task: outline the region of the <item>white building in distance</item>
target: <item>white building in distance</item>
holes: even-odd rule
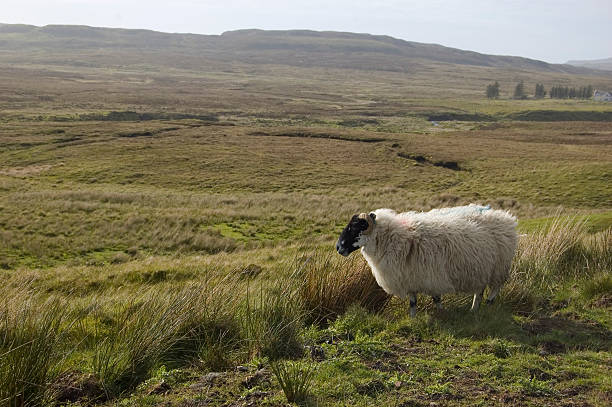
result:
[[[612,102],[612,93],[610,92],[606,92],[598,90],[595,90],[593,96],[593,100],[598,101]]]

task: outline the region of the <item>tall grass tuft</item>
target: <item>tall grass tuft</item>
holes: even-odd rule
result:
[[[243,334],[250,356],[265,356],[273,360],[297,357],[301,356],[303,352],[300,333],[303,326],[304,314],[292,285],[287,281],[279,284],[282,288],[265,289],[261,287],[255,295],[248,288],[246,298],[241,309],[239,317]]]
[[[584,223],[570,217],[557,217],[528,235],[521,235],[513,264],[509,281],[506,285],[502,295],[508,300],[532,308],[545,298],[550,298],[559,287],[569,279],[580,279],[588,278],[597,272],[609,270],[612,263],[611,228],[593,235],[587,233]]]
[[[70,320],[67,311],[67,303],[54,298],[42,302],[39,297],[24,289],[19,289],[10,296],[5,298],[0,305],[0,406],[11,406],[38,405],[43,403],[48,395],[47,389],[64,355],[63,338]]]
[[[304,308],[309,314],[310,322],[322,322],[333,319],[342,314],[353,304],[357,304],[371,312],[379,312],[384,309],[391,298],[376,282],[367,263],[359,256],[353,256],[348,259],[336,259],[328,254],[315,253],[307,259],[300,277],[302,281],[299,291]]]
[[[298,361],[288,361],[284,362],[275,362],[271,363],[271,369],[278,381],[280,386],[289,402],[302,403],[306,401],[311,387],[312,387],[315,370],[314,365]]]
[[[113,397],[130,388],[146,378],[148,372],[158,364],[184,363],[186,359],[197,359],[206,346],[211,346],[226,335],[222,321],[231,302],[221,289],[223,284],[213,287],[196,285],[164,293],[149,291],[123,305],[117,307],[113,327],[96,345],[91,367],[101,380],[108,397]],[[219,302],[224,302],[227,306],[219,306]],[[232,325],[231,316],[227,326]]]

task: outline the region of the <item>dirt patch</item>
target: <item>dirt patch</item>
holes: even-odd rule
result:
[[[594,307],[601,308],[607,308],[612,307],[612,295],[605,295],[601,297],[597,299],[596,299],[592,302],[592,306]]]
[[[545,341],[540,344],[540,355],[546,355],[564,353],[566,350],[566,346],[562,343],[558,341]],[[548,380],[547,378],[542,380]]]
[[[43,164],[41,165],[33,165],[22,167],[11,167],[3,169],[0,169],[0,175],[10,176],[19,178],[31,176],[35,175],[48,170],[54,166],[47,164]]]
[[[100,383],[94,375],[74,371],[61,374],[51,386],[52,392],[55,396],[55,400],[60,403],[73,403],[80,402],[85,404],[104,401],[106,399],[104,391]]]
[[[566,332],[579,331],[592,331],[595,327],[579,321],[558,317],[542,317],[527,323],[523,325],[523,329],[527,330],[530,334],[542,334],[549,333],[553,331],[562,331]]]
[[[252,375],[248,377],[242,381],[242,386],[246,388],[250,389],[256,386],[266,383],[266,384],[270,382],[270,378],[271,376],[269,372],[264,369],[259,369]]]

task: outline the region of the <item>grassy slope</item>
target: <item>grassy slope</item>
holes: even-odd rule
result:
[[[314,405],[406,405],[558,405],[562,402],[604,406],[610,402],[610,256],[612,129],[610,122],[517,122],[507,115],[528,111],[610,112],[609,105],[587,101],[527,100],[483,100],[484,85],[498,79],[508,94],[517,80],[524,79],[529,90],[535,83],[607,86],[612,84],[610,77],[419,62],[405,72],[253,64],[186,54],[174,59],[160,52],[32,53],[4,50],[0,71],[0,274],[4,283],[2,315],[19,315],[17,309],[31,310],[32,326],[43,326],[44,310],[67,309],[66,322],[55,328],[62,334],[42,342],[54,361],[44,382],[54,382],[50,389],[80,387],[94,371],[92,383],[129,406],[167,402],[173,405],[284,404],[283,395],[268,366],[274,349],[263,338],[297,341],[324,351],[325,357],[317,365],[309,402]],[[475,316],[465,314],[466,296],[448,296],[442,313],[435,313],[425,297],[417,320],[406,320],[406,304],[394,299],[378,317],[355,308],[328,326],[308,327],[294,297],[287,304],[262,302],[253,306],[268,310],[249,325],[242,299],[262,287],[275,293],[282,275],[298,292],[304,280],[292,275],[314,251],[333,256],[333,241],[350,215],[368,208],[426,209],[469,202],[487,203],[516,212],[533,250],[525,246],[499,304]],[[212,287],[228,287],[228,293],[215,295],[230,304],[221,316],[240,325],[227,331],[241,338],[239,344],[215,339],[216,319],[193,310],[211,310],[209,301],[179,290],[194,284],[205,294]],[[143,331],[146,339],[161,338],[173,349],[169,355],[159,342],[147,342],[144,361],[135,360],[126,341]],[[490,115],[497,121],[452,121],[433,126],[427,116],[450,113]],[[109,111],[148,112],[164,120],[100,121]],[[546,240],[538,240],[540,227],[550,232],[545,220],[559,214],[570,216],[570,222]],[[319,273],[340,273],[352,267],[348,263],[305,262]],[[195,326],[207,333],[185,346],[179,335]],[[216,116],[219,121],[166,118],[175,113]],[[259,277],[218,281],[261,266]],[[114,368],[101,369],[100,356],[116,355]],[[61,306],[36,308],[49,296]],[[1,356],[0,380],[7,362],[16,351]],[[456,162],[461,172],[433,164]],[[225,371],[214,379],[204,375],[211,370]],[[17,332],[18,323],[9,318],[2,320]],[[295,326],[297,334],[273,327]],[[586,218],[586,232],[575,228]],[[300,357],[299,352],[286,352],[283,357]],[[10,336],[1,346],[14,346]],[[254,380],[258,366],[265,370]]]

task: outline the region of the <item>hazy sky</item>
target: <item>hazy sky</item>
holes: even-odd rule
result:
[[[262,0],[258,1],[236,0],[212,1],[208,0],[0,0],[0,23],[54,24],[79,24],[108,27],[144,28],[167,32],[184,32],[208,34],[219,34],[224,31],[244,28],[329,30],[384,34],[407,40],[438,44],[486,53],[523,56],[553,62],[564,62],[570,59],[595,59],[612,57],[612,0],[372,0],[368,1],[330,0]]]

